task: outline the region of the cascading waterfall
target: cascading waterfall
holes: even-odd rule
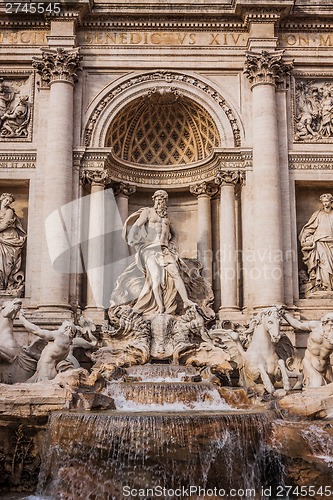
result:
[[[232,410],[221,397],[218,403],[215,398],[219,393],[210,383],[177,382],[112,382],[107,389],[108,394],[115,394],[116,410],[97,412],[55,412],[50,418],[38,488],[39,494],[53,499],[106,500],[126,498],[124,492],[143,489],[166,488],[168,494],[163,498],[177,498],[171,493],[178,489],[193,486],[209,489],[216,488],[228,492],[232,488],[242,492],[236,498],[248,498],[247,490],[252,489],[256,494],[250,498],[262,499],[261,489],[265,484],[267,457],[265,445],[274,416],[269,412],[244,411]],[[116,405],[120,394],[127,403],[127,411]],[[206,398],[208,411],[194,409],[196,401],[202,408]],[[181,402],[188,408],[186,412],[178,409]],[[151,490],[143,498],[155,498]],[[192,498],[206,498],[199,493]],[[173,403],[177,410],[169,411]],[[180,377],[178,371],[173,378]],[[276,477],[277,483],[282,481]]]

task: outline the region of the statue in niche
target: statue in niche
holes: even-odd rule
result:
[[[119,276],[110,300],[109,316],[110,320],[110,327],[104,334],[104,347],[110,354],[110,363],[114,362],[122,366],[145,363],[152,359],[173,359],[175,351],[178,360],[180,352],[193,347],[190,340],[191,329],[195,335],[198,329],[197,324],[206,323],[214,318],[215,314],[210,305],[214,299],[210,283],[201,274],[202,266],[197,260],[180,258],[175,242],[175,234],[168,216],[167,207],[168,194],[163,190],[157,190],[153,195],[154,206],[142,208],[133,214],[125,221],[123,235],[127,243],[136,249],[135,261]],[[186,323],[186,331],[183,335],[184,328],[179,327]],[[201,340],[197,334],[197,342]]]
[[[167,206],[168,194],[163,190],[158,190],[153,194],[154,206],[143,208],[134,213],[125,221],[123,235],[129,246],[133,246],[136,251],[135,262],[131,264],[119,278],[111,298],[111,307],[127,303],[131,305],[135,311],[140,312],[146,315],[151,314],[173,313],[194,306],[201,299],[200,305],[204,306],[203,300],[207,289],[207,285],[202,277],[200,283],[199,274],[194,271],[198,268],[197,263],[191,263],[180,258],[174,240],[174,232],[167,213]],[[205,287],[200,289],[200,284]]]
[[[18,103],[11,111],[4,113],[1,117],[1,137],[27,137],[28,133],[27,127],[29,123],[30,119],[30,112],[28,100],[30,96],[21,96]]]
[[[330,357],[333,352],[333,312],[328,313],[322,317],[320,321],[315,320],[309,321],[300,321],[296,319],[291,315],[283,311],[282,315],[293,328],[309,332],[307,341],[307,345],[302,363],[303,381],[304,388],[316,388],[327,384],[333,382],[333,371],[330,362]]]
[[[78,347],[86,349],[91,349],[97,345],[97,339],[92,333],[96,328],[91,320],[85,320],[81,317],[81,325],[83,319],[83,327],[76,326],[73,321],[64,321],[57,330],[45,330],[27,320],[21,308],[18,316],[24,327],[30,332],[39,337],[47,342],[41,353],[40,357],[38,361],[36,371],[32,377],[27,380],[27,382],[37,382],[54,379],[60,371],[65,371],[69,369],[77,368],[80,366],[73,354],[73,348]],[[81,337],[82,333],[87,333],[89,341]]]
[[[26,240],[26,233],[21,223],[14,210],[10,205],[15,201],[13,195],[9,193],[3,193],[0,197],[0,293],[3,294],[20,296],[23,291],[23,273],[20,272],[21,266],[21,252]]]
[[[327,193],[320,196],[320,200],[322,204],[322,208],[314,213],[310,218],[308,222],[302,229],[299,236],[303,256],[303,260],[307,267],[309,276],[306,296],[316,295],[320,295],[333,291],[333,212],[332,208],[333,196]]]

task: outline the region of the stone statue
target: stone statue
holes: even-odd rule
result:
[[[28,133],[27,129],[30,119],[30,112],[28,100],[30,98],[27,96],[22,96],[17,104],[12,111],[8,111],[2,115],[1,120],[2,125],[1,128],[1,137],[27,137]]]
[[[289,313],[283,312],[282,315],[293,328],[309,332],[306,349],[302,363],[303,377],[304,377],[303,386],[307,388],[314,388],[322,386],[333,381],[333,374],[332,367],[330,363],[330,357],[333,352],[333,312],[324,315],[320,321],[315,320],[309,321],[300,321],[294,318]]]
[[[116,283],[114,291],[111,296],[111,308],[120,305],[130,305],[136,311],[146,315],[182,313],[186,308],[198,305],[212,312],[208,305],[213,299],[212,291],[208,283],[200,274],[200,263],[192,259],[180,259],[174,240],[174,232],[167,213],[167,204],[168,194],[163,190],[158,190],[153,194],[154,207],[143,208],[134,213],[125,221],[123,235],[128,244],[135,247],[136,251],[135,261],[121,274]]]
[[[22,249],[26,240],[26,233],[23,228],[21,223],[14,210],[10,205],[14,202],[14,198],[12,194],[8,193],[3,193],[0,197],[0,293],[5,293],[9,295],[18,295],[22,290],[22,286],[23,276],[18,276],[21,266],[21,255]]]
[[[90,349],[97,345],[97,338],[92,334],[91,329],[88,329],[89,333],[89,341],[77,336],[80,330],[82,333],[82,328],[74,325],[74,321],[64,321],[57,330],[44,330],[26,319],[22,310],[19,312],[19,318],[25,328],[30,332],[47,341],[47,345],[43,349],[37,364],[37,368],[35,374],[27,382],[37,382],[54,379],[59,371],[59,364],[65,360],[71,352],[71,347],[82,347],[85,349]]]
[[[181,354],[193,347],[190,337],[198,329],[197,322],[201,326],[216,317],[210,306],[213,300],[211,285],[201,274],[202,266],[197,260],[180,258],[174,240],[175,234],[167,212],[168,194],[163,190],[157,190],[153,195],[154,206],[142,208],[133,214],[125,221],[123,235],[127,243],[136,249],[135,261],[119,276],[110,300],[109,316],[111,326],[104,334],[103,341],[110,354],[110,363],[117,359],[118,366],[127,366],[133,364],[143,364],[153,359],[178,361]],[[199,333],[196,342],[203,341]]]
[[[0,383],[12,384],[14,383],[25,382],[28,378],[32,376],[36,369],[37,362],[34,355],[29,349],[18,344],[13,334],[13,322],[21,308],[22,302],[18,298],[11,301],[4,302],[0,309]]]
[[[309,281],[308,293],[319,292],[333,291],[333,213],[332,206],[333,196],[330,194],[324,194],[319,197],[322,204],[322,209],[315,212],[310,218],[308,222],[302,229],[299,236],[304,261],[308,269]]]
[[[280,331],[281,315],[282,309],[278,306],[273,306],[262,310],[254,316],[250,323],[248,328],[236,329],[217,328],[209,330],[208,334],[215,344],[220,345],[229,354],[227,361],[235,363],[239,371],[240,376],[239,385],[256,390],[256,386],[261,383],[269,394],[275,394],[275,382],[282,380],[284,391],[290,390],[290,384],[288,374],[286,367],[285,360],[279,353],[279,347],[283,343],[286,351],[290,351],[286,357],[291,357],[293,353],[293,348],[288,338]]]

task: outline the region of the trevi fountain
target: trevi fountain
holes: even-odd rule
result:
[[[329,0],[227,0],[167,1],[64,0],[0,4],[0,498],[39,500],[197,499],[280,500],[333,498],[333,105],[332,36],[333,8]]]

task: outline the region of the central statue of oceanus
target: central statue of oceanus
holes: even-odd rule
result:
[[[179,354],[192,344],[190,332],[198,334],[197,327],[184,328],[184,324],[199,323],[203,325],[216,316],[210,306],[213,300],[213,294],[211,286],[201,274],[202,264],[195,259],[183,259],[179,256],[175,240],[175,234],[167,210],[168,193],[163,190],[157,190],[152,197],[154,203],[153,207],[144,207],[134,213],[124,222],[123,236],[128,245],[135,248],[135,259],[119,277],[111,296],[109,314],[111,326],[105,334],[107,346],[117,354],[119,360],[120,351],[124,364],[144,363],[152,359],[175,359],[175,351]],[[180,320],[182,328],[176,325]]]

